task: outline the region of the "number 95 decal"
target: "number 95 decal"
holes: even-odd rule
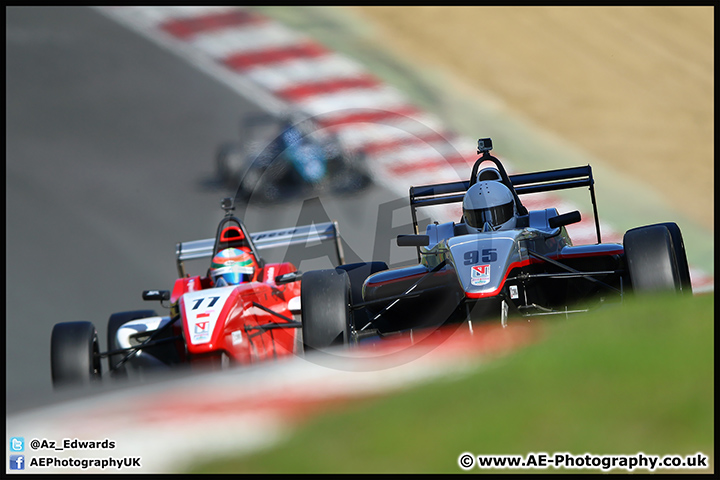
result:
[[[477,264],[481,261],[484,263],[491,263],[497,261],[497,249],[493,248],[488,248],[480,251],[474,250],[465,252],[464,257],[464,265],[473,265]]]

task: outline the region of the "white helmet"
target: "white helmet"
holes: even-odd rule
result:
[[[517,211],[512,193],[504,184],[498,181],[481,181],[472,185],[465,194],[463,201],[463,215],[469,231],[477,233],[487,231],[515,228]]]

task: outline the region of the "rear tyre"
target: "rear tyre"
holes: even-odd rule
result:
[[[303,274],[301,289],[303,351],[323,350],[332,347],[351,344],[351,320],[349,304],[350,300],[350,281],[347,273],[343,270],[328,269],[324,270],[310,271]]]
[[[108,321],[107,334],[107,341],[108,351],[115,350],[121,348],[117,341],[117,332],[122,325],[132,320],[157,316],[156,312],[152,310],[139,310],[137,311],[132,311],[116,313],[111,315]],[[114,367],[124,358],[125,354],[108,355],[108,368],[112,376],[123,377],[127,377],[126,363],[116,369]]]
[[[51,336],[51,374],[54,387],[77,386],[87,385],[101,379],[101,365],[97,332],[93,324],[89,322],[67,322],[56,324],[53,329]]]
[[[626,261],[633,291],[637,294],[656,293],[673,291],[682,292],[682,277],[671,232],[666,226],[661,224],[635,228],[626,232],[623,239]]]

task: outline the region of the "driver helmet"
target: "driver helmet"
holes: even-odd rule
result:
[[[256,263],[253,256],[247,247],[239,248],[227,248],[219,252],[212,260],[209,275],[216,287],[236,285],[246,282],[251,281],[254,276],[256,267]]]
[[[475,233],[514,228],[516,224],[517,210],[513,195],[507,186],[500,182],[494,181],[480,181],[472,185],[465,194],[463,201],[463,215],[469,231]]]

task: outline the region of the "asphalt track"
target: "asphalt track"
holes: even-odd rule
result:
[[[49,357],[50,335],[55,322],[83,320],[93,322],[104,345],[106,320],[113,312],[160,307],[140,300],[142,289],[170,289],[177,275],[174,252],[176,242],[212,237],[222,213],[219,200],[234,193],[219,187],[213,175],[213,155],[220,142],[242,138],[239,129],[241,115],[265,110],[170,52],[89,8],[7,8],[6,107],[6,202],[6,386],[7,414],[55,403],[74,395],[52,392]],[[413,254],[390,246],[390,237],[375,240],[379,210],[397,227],[407,221],[387,209],[402,209],[405,200],[382,188],[374,187],[358,195],[339,198],[322,197],[304,205],[303,199],[275,207],[237,208],[251,231],[295,226],[301,218],[322,222],[326,216],[339,222],[348,260],[358,257],[368,260],[378,252],[395,264],[413,258]],[[329,257],[310,261],[291,258],[303,270],[331,265]],[[268,253],[268,260],[283,260],[286,252]]]

